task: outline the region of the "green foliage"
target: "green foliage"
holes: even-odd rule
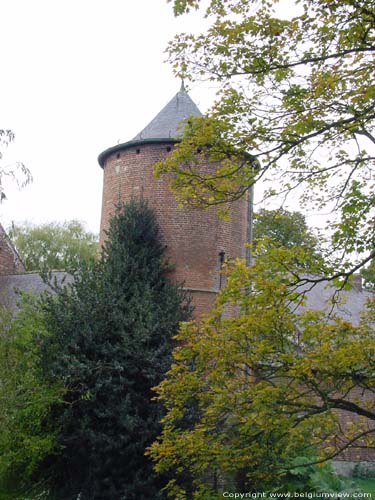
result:
[[[323,493],[340,492],[344,491],[348,493],[353,490],[354,485],[352,481],[343,479],[334,472],[331,465],[327,462],[317,465],[311,465],[317,458],[310,456],[306,457],[298,457],[294,460],[292,465],[298,466],[296,468],[289,470],[283,479],[283,485],[275,491],[294,492],[318,492]]]
[[[372,498],[375,494],[375,479],[371,478],[365,479],[355,478],[354,482],[356,489],[362,492],[367,492],[372,494]]]
[[[275,243],[281,246],[288,248],[295,246],[306,248],[312,253],[318,253],[318,242],[317,238],[307,226],[304,215],[299,212],[293,212],[283,209],[270,210],[260,209],[254,216],[254,241],[268,237]]]
[[[301,268],[323,272],[316,280],[347,277],[375,257],[374,199],[375,93],[374,79],[375,29],[375,6],[372,0],[299,0],[292,12],[283,16],[280,1],[258,0],[174,0],[176,16],[201,8],[210,24],[204,34],[179,34],[169,45],[169,59],[178,75],[190,80],[209,79],[220,89],[216,101],[206,116],[188,119],[182,139],[167,158],[155,166],[156,175],[165,175],[181,203],[201,207],[227,205],[247,194],[250,186],[263,178],[272,184],[267,196],[293,193],[309,208],[333,213],[329,246],[334,256],[328,264],[312,267],[311,242],[295,248],[265,245],[257,241],[257,260],[252,269],[237,261],[211,315],[200,323],[184,324],[177,339],[181,342],[166,380],[158,386],[158,395],[168,408],[163,433],[150,450],[159,471],[169,471],[174,475],[168,486],[171,498],[216,498],[224,485],[234,484],[239,491],[270,488],[287,480],[296,457],[318,453],[321,462],[333,457],[347,446],[373,446],[375,413],[373,397],[366,397],[374,386],[375,354],[373,301],[369,305],[358,327],[321,311],[300,311],[304,296],[295,288],[301,280]],[[353,416],[354,422],[341,428],[336,409]],[[185,424],[191,407],[197,408],[197,419]],[[190,492],[183,479],[189,474],[193,479]],[[363,397],[354,396],[357,389]],[[209,161],[211,168],[202,168]]]
[[[43,379],[39,367],[39,349],[32,335],[36,330],[40,339],[48,337],[42,321],[33,308],[25,303],[15,319],[5,310],[1,310],[0,325],[0,478],[1,489],[7,491],[7,495],[19,495],[23,491],[28,491],[33,483],[33,474],[47,454],[50,454],[56,450],[56,429],[45,425],[45,419],[49,412],[52,405],[62,400],[63,392],[62,384],[55,381],[47,382]]]
[[[375,289],[375,260],[371,258],[369,265],[361,269],[361,275],[364,281],[364,287],[370,290],[374,291]]]
[[[174,0],[175,15],[187,13],[192,9],[201,8],[210,26],[201,34],[183,33],[175,37],[168,47],[169,59],[178,75],[190,80],[209,79],[219,88],[217,100],[206,116],[190,119],[181,142],[167,159],[156,166],[157,173],[167,175],[171,185],[182,202],[199,206],[228,203],[244,195],[251,184],[262,178],[271,182],[270,196],[295,190],[295,196],[312,209],[333,210],[331,249],[339,250],[341,259],[332,266],[335,272],[355,271],[350,259],[357,260],[356,265],[363,265],[374,256],[375,229],[373,224],[375,191],[374,177],[375,157],[375,86],[373,77],[375,46],[375,9],[373,0],[346,0],[339,2],[328,0],[300,0],[287,14],[280,1],[230,0]],[[217,161],[209,170],[197,172],[194,156],[198,149],[206,160]],[[257,157],[258,163],[249,157],[248,151]]]
[[[143,201],[134,201],[120,208],[111,222],[101,260],[76,272],[73,285],[69,289],[61,288],[55,297],[45,296],[41,304],[47,327],[54,334],[42,342],[44,372],[47,379],[61,378],[67,391],[63,404],[55,406],[49,418],[59,427],[58,440],[61,451],[45,461],[40,473],[48,478],[52,493],[63,500],[79,498],[83,500],[143,499],[162,498],[163,477],[156,477],[150,459],[144,456],[145,450],[160,431],[160,419],[164,411],[159,401],[152,401],[152,387],[160,383],[171,362],[174,335],[180,321],[189,317],[190,307],[185,292],[168,280],[164,249],[153,213]]]
[[[254,252],[256,253],[257,240],[260,240],[260,246],[262,246],[262,241],[267,238],[275,245],[287,248],[299,247],[301,251],[301,268],[312,270],[313,268],[317,274],[324,268],[324,262],[323,253],[320,247],[317,236],[315,236],[312,230],[308,228],[305,218],[300,212],[293,212],[283,209],[270,210],[262,209],[254,215]]]
[[[353,478],[360,479],[371,479],[375,480],[375,471],[373,467],[371,467],[372,463],[368,463],[358,462],[355,466],[352,474]]]
[[[358,327],[322,311],[297,311],[303,299],[299,291],[290,285],[291,276],[298,281],[302,249],[267,245],[262,248],[258,242],[259,253],[253,267],[249,268],[239,259],[229,270],[227,285],[220,293],[211,315],[199,323],[184,323],[178,336],[179,344],[174,353],[174,364],[157,390],[168,411],[164,421],[163,433],[150,449],[158,471],[171,473],[173,477],[169,484],[169,491],[172,498],[203,498],[213,498],[229,485],[239,491],[270,490],[290,479],[291,470],[296,469],[295,458],[318,453],[318,461],[326,461],[347,447],[355,446],[361,438],[362,446],[373,446],[375,441],[375,402],[369,393],[375,382],[375,343],[373,302],[369,307]],[[342,428],[336,409],[345,410],[353,417],[353,422]],[[189,474],[193,479],[193,492],[187,492],[182,476]],[[192,406],[197,408],[196,417],[186,426],[185,419]],[[353,394],[354,389],[358,390],[360,397]]]
[[[86,231],[84,226],[80,221],[74,220],[62,222],[47,223],[36,226],[26,222],[22,225],[12,225],[8,230],[9,236],[16,247],[27,270],[28,271],[39,271],[46,268],[50,270],[69,269],[74,268],[97,257],[98,248],[96,235]]]

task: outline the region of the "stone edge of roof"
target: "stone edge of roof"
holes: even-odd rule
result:
[[[104,168],[105,162],[110,155],[120,151],[122,151],[132,147],[139,146],[147,144],[176,144],[182,141],[180,139],[166,138],[156,138],[154,139],[150,139],[134,140],[119,144],[111,147],[103,151],[98,157],[98,162],[101,167]],[[248,152],[244,152],[243,155],[246,160],[251,161],[254,165],[254,169],[259,169],[259,162],[256,156]]]
[[[103,151],[98,157],[99,164],[103,169],[106,160],[110,155],[119,151],[122,151],[129,148],[146,144],[175,144],[181,141],[180,139],[168,138],[148,138],[150,139],[133,140],[113,146]]]

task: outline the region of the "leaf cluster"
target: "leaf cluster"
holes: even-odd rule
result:
[[[0,318],[0,475],[0,488],[14,494],[20,494],[35,489],[35,473],[45,456],[56,452],[58,448],[56,439],[57,427],[46,425],[46,418],[52,406],[62,401],[64,393],[63,383],[57,380],[46,381],[43,377],[40,368],[40,356],[39,347],[34,337],[36,330],[40,339],[46,338],[48,334],[43,324],[41,317],[31,305],[24,301],[23,306],[15,319],[9,311],[2,310]]]
[[[77,220],[46,223],[39,225],[33,225],[29,223],[19,224],[12,224],[8,231],[9,236],[17,249],[25,266],[27,271],[56,270],[65,270],[77,268],[84,263],[96,259],[98,255],[98,239],[96,235],[86,230],[83,223]]]
[[[254,222],[253,235],[255,247],[259,239],[261,243],[264,238],[270,238],[273,243],[286,248],[299,247],[303,248],[313,257],[318,258],[321,251],[317,235],[307,226],[305,216],[299,212],[291,212],[282,208],[273,210],[261,209],[254,214]]]
[[[192,322],[184,324],[178,336],[180,344],[175,351],[173,364],[164,381],[157,387],[158,397],[168,407],[162,434],[150,449],[158,471],[168,471],[174,475],[169,485],[171,496],[179,494],[179,498],[191,498],[180,476],[189,473],[193,479],[193,491],[197,498],[204,498],[208,490],[213,497],[231,486],[240,491],[268,490],[288,480],[288,471],[296,468],[294,458],[319,453],[316,462],[325,461],[348,447],[373,445],[375,437],[374,375],[375,341],[372,302],[365,317],[357,327],[327,312],[301,309],[304,296],[290,284],[293,273],[299,273],[300,249],[268,245],[260,253],[253,267],[249,268],[239,260],[230,269],[226,287],[221,291],[212,314],[200,323]],[[346,410],[354,422],[343,428],[336,410]],[[189,425],[181,425],[193,404],[199,411]]]

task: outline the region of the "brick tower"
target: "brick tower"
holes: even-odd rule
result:
[[[244,199],[235,202],[231,209],[231,217],[229,222],[218,220],[215,207],[205,210],[190,208],[180,209],[164,178],[157,180],[153,175],[153,165],[167,156],[178,140],[181,122],[190,116],[202,115],[183,87],[150,123],[130,141],[111,147],[100,154],[98,160],[104,171],[101,228],[101,244],[103,240],[116,204],[127,201],[134,197],[141,196],[148,200],[150,206],[154,209],[167,249],[168,258],[173,267],[172,277],[192,292],[196,316],[209,311],[221,284],[220,271],[224,255],[229,258],[244,257],[248,231],[248,200]]]

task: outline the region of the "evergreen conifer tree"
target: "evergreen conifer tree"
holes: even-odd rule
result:
[[[152,388],[159,383],[170,366],[173,341],[179,322],[189,318],[191,309],[187,295],[166,277],[168,264],[153,213],[144,201],[133,201],[119,208],[111,223],[100,261],[77,272],[72,287],[60,289],[55,297],[43,297],[42,303],[47,325],[51,335],[42,347],[46,376],[62,378],[68,391],[64,404],[55,407],[50,417],[60,428],[58,437],[60,452],[50,457],[43,463],[43,477],[47,477],[53,494],[57,499],[104,500],[146,500],[162,498],[163,479],[153,473],[151,460],[143,454],[160,431],[160,422],[163,412],[159,402],[152,399],[154,395]]]

